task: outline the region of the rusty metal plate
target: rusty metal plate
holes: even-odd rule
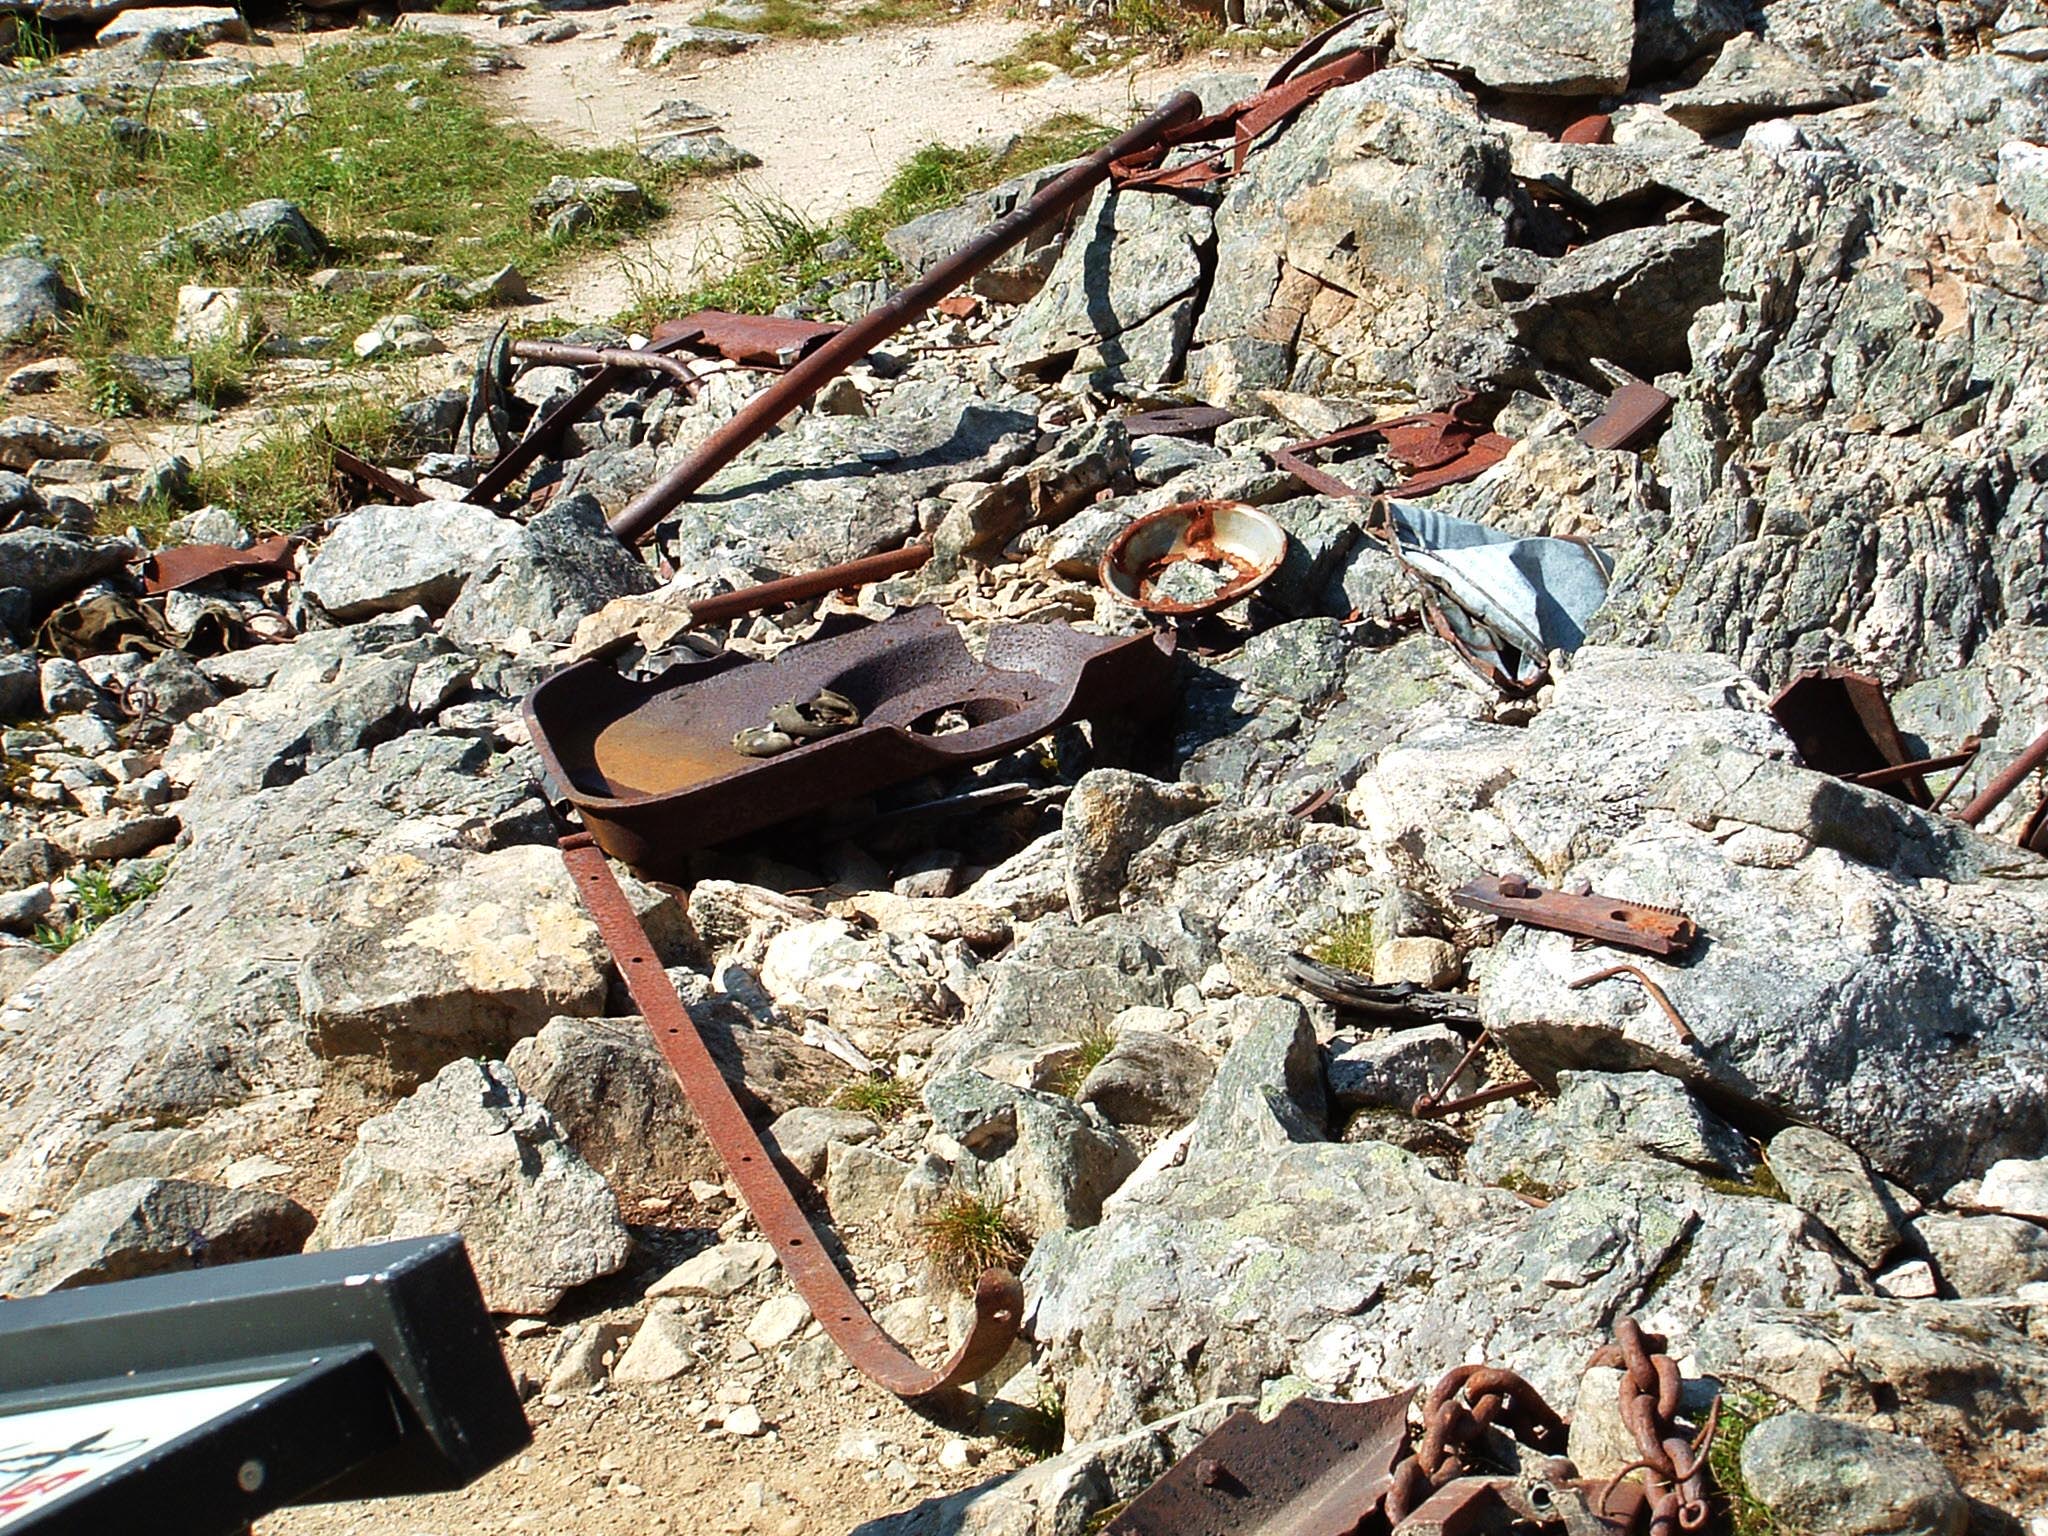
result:
[[[1769,712],[1791,737],[1805,766],[1836,777],[1856,778],[1913,763],[1914,755],[1901,738],[1882,683],[1867,675],[1839,668],[1820,668],[1799,673],[1770,701]],[[1873,787],[1925,809],[1934,801],[1920,770],[1879,780]]]
[[[1246,504],[1221,499],[1177,504],[1137,518],[1117,534],[1099,562],[1099,581],[1116,598],[1154,616],[1182,618],[1213,614],[1252,594],[1282,566],[1288,547],[1288,535],[1272,517]],[[1179,601],[1164,594],[1163,586],[1176,566],[1204,567],[1214,575],[1213,591]]]
[[[1666,417],[1674,405],[1673,397],[1644,381],[1630,381],[1614,391],[1603,414],[1578,434],[1578,441],[1592,448],[1619,450],[1632,448],[1647,437]]]
[[[1388,493],[1413,497],[1475,478],[1504,458],[1514,441],[1458,414],[1467,404],[1461,401],[1459,409],[1423,413],[1351,426],[1324,436],[1291,443],[1271,456],[1276,464],[1320,494],[1349,498],[1360,494],[1357,489],[1328,470],[1309,462],[1306,455],[1323,450],[1376,443],[1391,457],[1411,472]]]
[[[768,368],[788,368],[841,332],[843,326],[779,316],[758,316],[706,310],[658,323],[650,337],[655,346],[681,345],[699,353],[714,354],[741,365]]]
[[[271,576],[289,571],[296,540],[281,534],[257,542],[245,548],[219,544],[195,544],[172,547],[155,552],[143,563],[142,572],[145,592],[154,595],[182,589],[217,576],[256,572]]]
[[[999,625],[990,632],[981,662],[937,608],[922,606],[877,623],[854,617],[829,620],[814,640],[792,647],[770,662],[752,662],[733,654],[681,664],[646,682],[624,678],[602,658],[579,662],[545,679],[525,700],[525,716],[546,772],[606,852],[655,875],[680,873],[680,856],[888,786],[989,761],[1083,716],[1156,710],[1166,703],[1175,643],[1170,635],[1098,636],[1056,624]],[[764,724],[778,704],[812,698],[822,689],[838,693],[859,709],[860,725],[768,758],[743,756],[734,748],[734,734]]]
[[[1389,1489],[1392,1469],[1407,1442],[1408,1392],[1360,1404],[1298,1398],[1267,1423],[1248,1410],[1237,1411],[1127,1506],[1108,1526],[1103,1536],[1346,1536],[1374,1514]]]
[[[1583,896],[1538,888],[1519,877],[1485,875],[1452,892],[1453,901],[1460,907],[1663,957],[1688,951],[1698,937],[1698,929],[1690,917],[1671,909],[1592,894]]]

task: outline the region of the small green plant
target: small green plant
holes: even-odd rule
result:
[[[68,922],[39,924],[32,941],[53,954],[61,954],[85,936],[121,912],[147,899],[161,887],[168,872],[168,865],[161,863],[141,869],[120,883],[103,867],[88,867],[73,871],[69,877],[75,889],[73,900],[79,914]]]
[[[1748,1181],[1706,1176],[1704,1181],[1711,1190],[1730,1195],[1766,1199],[1785,1202],[1788,1198],[1780,1183],[1765,1161],[1759,1155]]]
[[[455,15],[476,13],[480,11],[480,0],[436,0],[435,10],[441,14]]]
[[[871,1074],[853,1080],[840,1088],[831,1101],[832,1105],[866,1115],[880,1123],[886,1124],[900,1119],[918,1103],[918,1096],[914,1088],[901,1079]]]
[[[1052,1091],[1070,1097],[1076,1094],[1089,1075],[1109,1054],[1115,1044],[1115,1035],[1105,1026],[1099,1026],[1086,1031],[1078,1042],[1076,1054],[1061,1066],[1048,1085]]]
[[[1741,1470],[1741,1451],[1751,1431],[1779,1411],[1776,1402],[1761,1393],[1722,1394],[1717,1429],[1707,1455],[1714,1482],[1727,1509],[1732,1536],[1779,1536],[1783,1529],[1766,1508],[1750,1494]]]
[[[1309,950],[1311,957],[1332,967],[1371,975],[1376,939],[1374,918],[1369,912],[1343,916],[1337,928],[1317,941]]]
[[[59,50],[47,31],[34,14],[18,14],[12,18],[15,26],[13,62],[19,68],[32,68],[48,62],[56,57]]]
[[[1028,1406],[1004,1403],[1005,1412],[997,1436],[1002,1443],[1036,1460],[1043,1460],[1059,1453],[1063,1446],[1065,1430],[1064,1405],[1060,1392],[1050,1382],[1041,1382],[1035,1401]]]
[[[1005,1203],[962,1192],[951,1195],[918,1224],[927,1257],[939,1275],[963,1286],[971,1286],[982,1271],[993,1266],[1015,1270],[1022,1264],[1030,1248],[1028,1236],[1010,1217]]]
[[[393,407],[363,395],[306,414],[257,439],[229,457],[201,462],[193,484],[199,500],[229,507],[251,525],[267,531],[290,531],[341,510],[334,488],[333,445],[337,442],[375,460],[390,449],[397,425]]]
[[[806,0],[758,0],[737,17],[714,8],[699,15],[696,19],[702,25],[780,36],[813,39],[838,37],[847,31],[844,24]]]
[[[116,369],[106,362],[95,359],[87,367],[85,380],[88,392],[88,404],[93,413],[103,418],[125,417],[140,414],[140,407],[127,379]]]

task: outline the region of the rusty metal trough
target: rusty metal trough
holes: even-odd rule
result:
[[[549,677],[529,695],[524,712],[546,772],[605,852],[657,877],[678,874],[683,855],[902,782],[991,760],[1078,718],[1109,711],[1132,713],[1164,702],[1175,642],[1170,635],[1097,636],[1059,625],[1001,625],[990,632],[983,663],[936,607],[920,607],[876,623],[853,617],[829,620],[818,637],[764,663],[729,655],[678,665],[645,682],[622,677],[603,657],[585,660]],[[811,698],[822,688],[843,696],[859,710],[860,725],[768,758],[744,757],[733,745],[734,734],[763,724],[778,704]]]

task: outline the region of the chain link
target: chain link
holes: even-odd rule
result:
[[[1650,1515],[1649,1536],[1677,1536],[1677,1532],[1703,1529],[1710,1515],[1707,1451],[1718,1423],[1718,1396],[1697,1439],[1683,1433],[1677,1423],[1682,1386],[1679,1370],[1666,1351],[1666,1338],[1644,1331],[1632,1317],[1617,1320],[1614,1341],[1596,1351],[1587,1364],[1621,1370],[1619,1405],[1621,1419],[1636,1442],[1640,1458],[1611,1478],[1594,1511],[1600,1513],[1613,1486],[1634,1471],[1645,1471]]]

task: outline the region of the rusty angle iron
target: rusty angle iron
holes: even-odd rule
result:
[[[1687,953],[1699,935],[1694,920],[1676,910],[1594,894],[1580,895],[1538,888],[1520,876],[1482,876],[1452,892],[1452,899],[1460,907],[1659,956]]]
[[[684,854],[899,783],[988,761],[1081,717],[1159,707],[1165,698],[1175,645],[1171,635],[1097,636],[1052,623],[998,626],[989,633],[982,662],[938,609],[926,605],[875,623],[855,616],[828,617],[815,638],[763,663],[732,654],[675,665],[649,681],[628,680],[602,656],[575,663],[544,680],[525,700],[525,716],[547,776],[606,852],[654,875],[680,874]],[[735,749],[734,734],[765,724],[778,705],[813,698],[822,689],[841,695],[859,711],[859,725],[767,758],[744,756]]]
[[[595,840],[586,832],[562,839],[562,857],[654,1040],[781,1265],[826,1333],[870,1380],[907,1399],[929,1399],[962,1386],[990,1370],[1008,1350],[1019,1330],[1023,1298],[1017,1280],[1003,1269],[984,1269],[974,1289],[974,1317],[954,1354],[938,1368],[921,1367],[876,1322],[840,1273],[727,1083],[691,1015],[674,990],[642,925]]]
[[[1249,1410],[1238,1410],[1134,1500],[1105,1529],[1104,1536],[1302,1536],[1346,1536],[1370,1517],[1387,1494],[1394,1465],[1407,1444],[1410,1391],[1360,1404],[1297,1398],[1268,1423]]]

